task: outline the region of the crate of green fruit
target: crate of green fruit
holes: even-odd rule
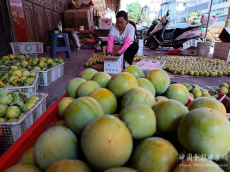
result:
[[[56,80],[64,75],[64,62],[59,65],[53,68],[46,71],[39,71],[39,77],[38,82],[39,86],[47,86],[51,84],[52,82],[56,81]]]
[[[21,135],[40,117],[46,110],[46,97],[49,95],[45,93],[22,93],[17,91],[11,92],[10,91],[6,89],[2,89],[1,91],[0,89],[0,130],[2,130],[2,135],[0,138],[0,156],[7,150],[8,150],[13,143],[20,138]]]
[[[38,71],[34,71],[22,70],[11,68],[12,66],[10,68],[6,69],[6,67],[1,67],[0,68],[0,90],[6,88],[10,90],[11,91],[19,90],[20,92],[29,93],[36,93],[38,89],[38,79],[39,75]],[[2,68],[4,69],[2,70],[1,70]]]

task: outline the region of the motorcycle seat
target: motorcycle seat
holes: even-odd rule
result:
[[[176,28],[173,32],[175,38],[183,33],[188,31],[191,30],[195,29],[196,28],[201,27],[199,26],[188,26],[190,27],[182,28]]]

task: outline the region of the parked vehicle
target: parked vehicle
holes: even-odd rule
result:
[[[146,41],[147,46],[148,44],[149,49],[154,50],[158,48],[159,46],[164,47],[172,47],[176,49],[182,47],[182,44],[187,41],[191,39],[196,39],[201,38],[204,34],[202,30],[201,31],[201,26],[190,26],[185,28],[167,29],[166,28],[168,23],[168,19],[167,18],[169,14],[168,11],[166,15],[166,20],[157,25],[151,34]]]

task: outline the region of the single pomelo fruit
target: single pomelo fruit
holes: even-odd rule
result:
[[[62,119],[62,120],[57,121],[54,125],[53,123],[53,127],[56,126],[63,126],[67,127],[67,125],[66,121]]]
[[[188,102],[189,96],[189,92],[188,90],[184,85],[180,84],[174,84],[170,85],[166,92],[166,97],[169,99],[173,99],[178,101],[184,105]]]
[[[97,169],[101,171],[111,168],[117,167],[121,166],[127,162],[131,155],[133,146],[133,142],[132,137],[128,129],[123,122],[119,119],[113,116],[109,115],[105,115],[97,118],[87,125],[82,134],[81,143],[82,149],[87,159],[92,166]]]
[[[151,92],[153,95],[154,97],[156,93],[155,94],[155,89],[152,83],[147,79],[143,78],[139,78],[138,80],[137,78],[138,86],[139,87],[144,88]]]
[[[131,105],[136,104],[143,104],[149,106],[151,108],[153,107],[155,103],[155,99],[151,92],[150,92],[147,90],[143,88],[137,87],[135,88],[134,88],[125,93],[125,94],[122,99],[122,108],[124,108]]]
[[[108,86],[109,80],[110,82],[111,76],[108,74],[103,72],[99,72],[95,74],[92,78],[92,80],[98,83],[101,87],[102,88],[107,88]]]
[[[39,168],[33,165],[29,164],[18,164],[16,165],[15,165],[12,167],[4,171],[5,172],[42,172]]]
[[[226,116],[226,109],[224,105],[219,101],[212,98],[205,97],[201,97],[197,99],[196,99],[189,104],[188,109],[189,111],[199,108],[205,107],[213,109],[218,111],[225,116]]]
[[[77,91],[79,86],[86,81],[85,79],[81,78],[75,78],[71,80],[68,84],[66,88],[66,93],[67,93],[69,97],[77,98]]]
[[[104,115],[104,113],[103,109],[100,104],[96,100],[91,97],[86,96],[74,100],[67,108],[65,112],[65,119],[67,124],[70,129],[76,133],[77,133],[81,134],[84,129],[91,121],[100,116]]]
[[[174,146],[168,141],[164,139],[156,137],[152,137],[142,141],[134,150],[131,161],[132,164],[131,167],[139,172],[166,172],[173,171],[177,166],[180,162],[179,158],[177,158],[178,154],[178,153]]]
[[[91,172],[88,166],[83,162],[79,160],[73,160],[65,159],[63,160],[59,160],[55,162],[50,166],[49,167],[46,171],[47,172],[75,172],[73,171],[79,172],[77,171],[82,172]]]
[[[91,80],[93,76],[97,73],[99,72],[94,69],[90,68],[85,70],[84,70],[82,74],[81,73],[81,78],[82,78],[88,81],[89,80]]]
[[[192,89],[191,93],[192,93],[195,99],[196,99],[202,96],[202,92],[198,89]]]
[[[172,132],[177,133],[177,130],[180,122],[183,117],[189,112],[187,108],[182,104],[179,102],[175,100],[169,99],[170,100],[166,100],[159,103],[154,107],[154,111],[156,116],[157,123],[157,127],[159,131],[168,132]]]
[[[105,114],[111,114],[115,113],[115,112],[117,108],[117,101],[116,97],[110,90],[103,88],[99,88],[95,90],[91,92],[90,92],[88,96],[93,98],[99,102],[103,109]]]
[[[127,72],[133,75],[136,79],[143,78],[144,76],[143,72],[139,67],[134,65],[129,65],[131,66],[126,67],[123,72]]]
[[[159,96],[155,97],[155,105],[153,106],[155,106],[159,103],[165,100],[168,100],[168,98],[163,96]]]
[[[120,97],[122,96],[128,91],[133,88],[137,87],[138,85],[137,81],[135,77],[129,73],[125,72],[121,72],[123,73],[119,73],[113,76],[109,82],[108,87],[108,89],[112,91],[116,97]]]
[[[155,90],[156,90],[156,94],[159,95],[163,94],[168,88],[170,84],[170,78],[168,74],[164,71],[160,69],[155,69],[150,71],[146,74],[145,78],[151,81],[154,86]]]
[[[143,139],[151,136],[155,133],[156,129],[156,118],[154,113],[152,109],[149,107],[145,105],[137,104],[133,105],[131,105],[123,109],[120,114],[120,118],[126,125],[130,131],[134,139]]]
[[[79,86],[79,87],[77,91],[78,97],[81,97],[86,96],[92,91],[96,89],[101,88],[99,84],[97,82],[93,81],[87,81],[83,83]]]
[[[191,111],[186,115],[182,119],[179,125],[178,130],[178,137],[180,142],[188,151],[192,153],[196,153],[200,155],[202,154],[206,154],[206,156],[215,155],[224,156],[222,155],[227,154],[230,149],[230,124],[227,118],[217,111],[209,108],[199,108]]]
[[[35,151],[34,147],[33,147],[29,149],[23,153],[23,154],[18,161],[18,164],[31,164],[36,166],[37,165],[35,159]]]
[[[174,171],[175,172],[224,172],[217,164],[212,161],[209,160],[204,158],[202,159],[198,157],[193,157],[188,159],[187,159],[180,164],[179,165]]]
[[[65,159],[77,159],[77,138],[73,132],[69,129],[66,127],[61,126],[57,126],[49,129],[42,134],[37,140],[35,144],[35,157],[38,167],[43,171],[44,171],[51,165],[58,160]]]
[[[118,168],[113,168],[103,171],[104,172],[139,172],[135,170],[127,167],[116,167]]]
[[[68,107],[71,102],[72,104],[73,99],[74,100],[76,99],[72,97],[66,97],[64,98],[59,102],[58,107],[58,115],[60,119],[64,119],[64,116],[66,108]]]

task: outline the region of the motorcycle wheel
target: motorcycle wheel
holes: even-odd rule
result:
[[[144,39],[144,46],[147,47],[148,47],[148,40]]]
[[[149,40],[148,43],[148,48],[152,50],[154,50],[158,48],[159,46],[159,44],[154,40]]]

